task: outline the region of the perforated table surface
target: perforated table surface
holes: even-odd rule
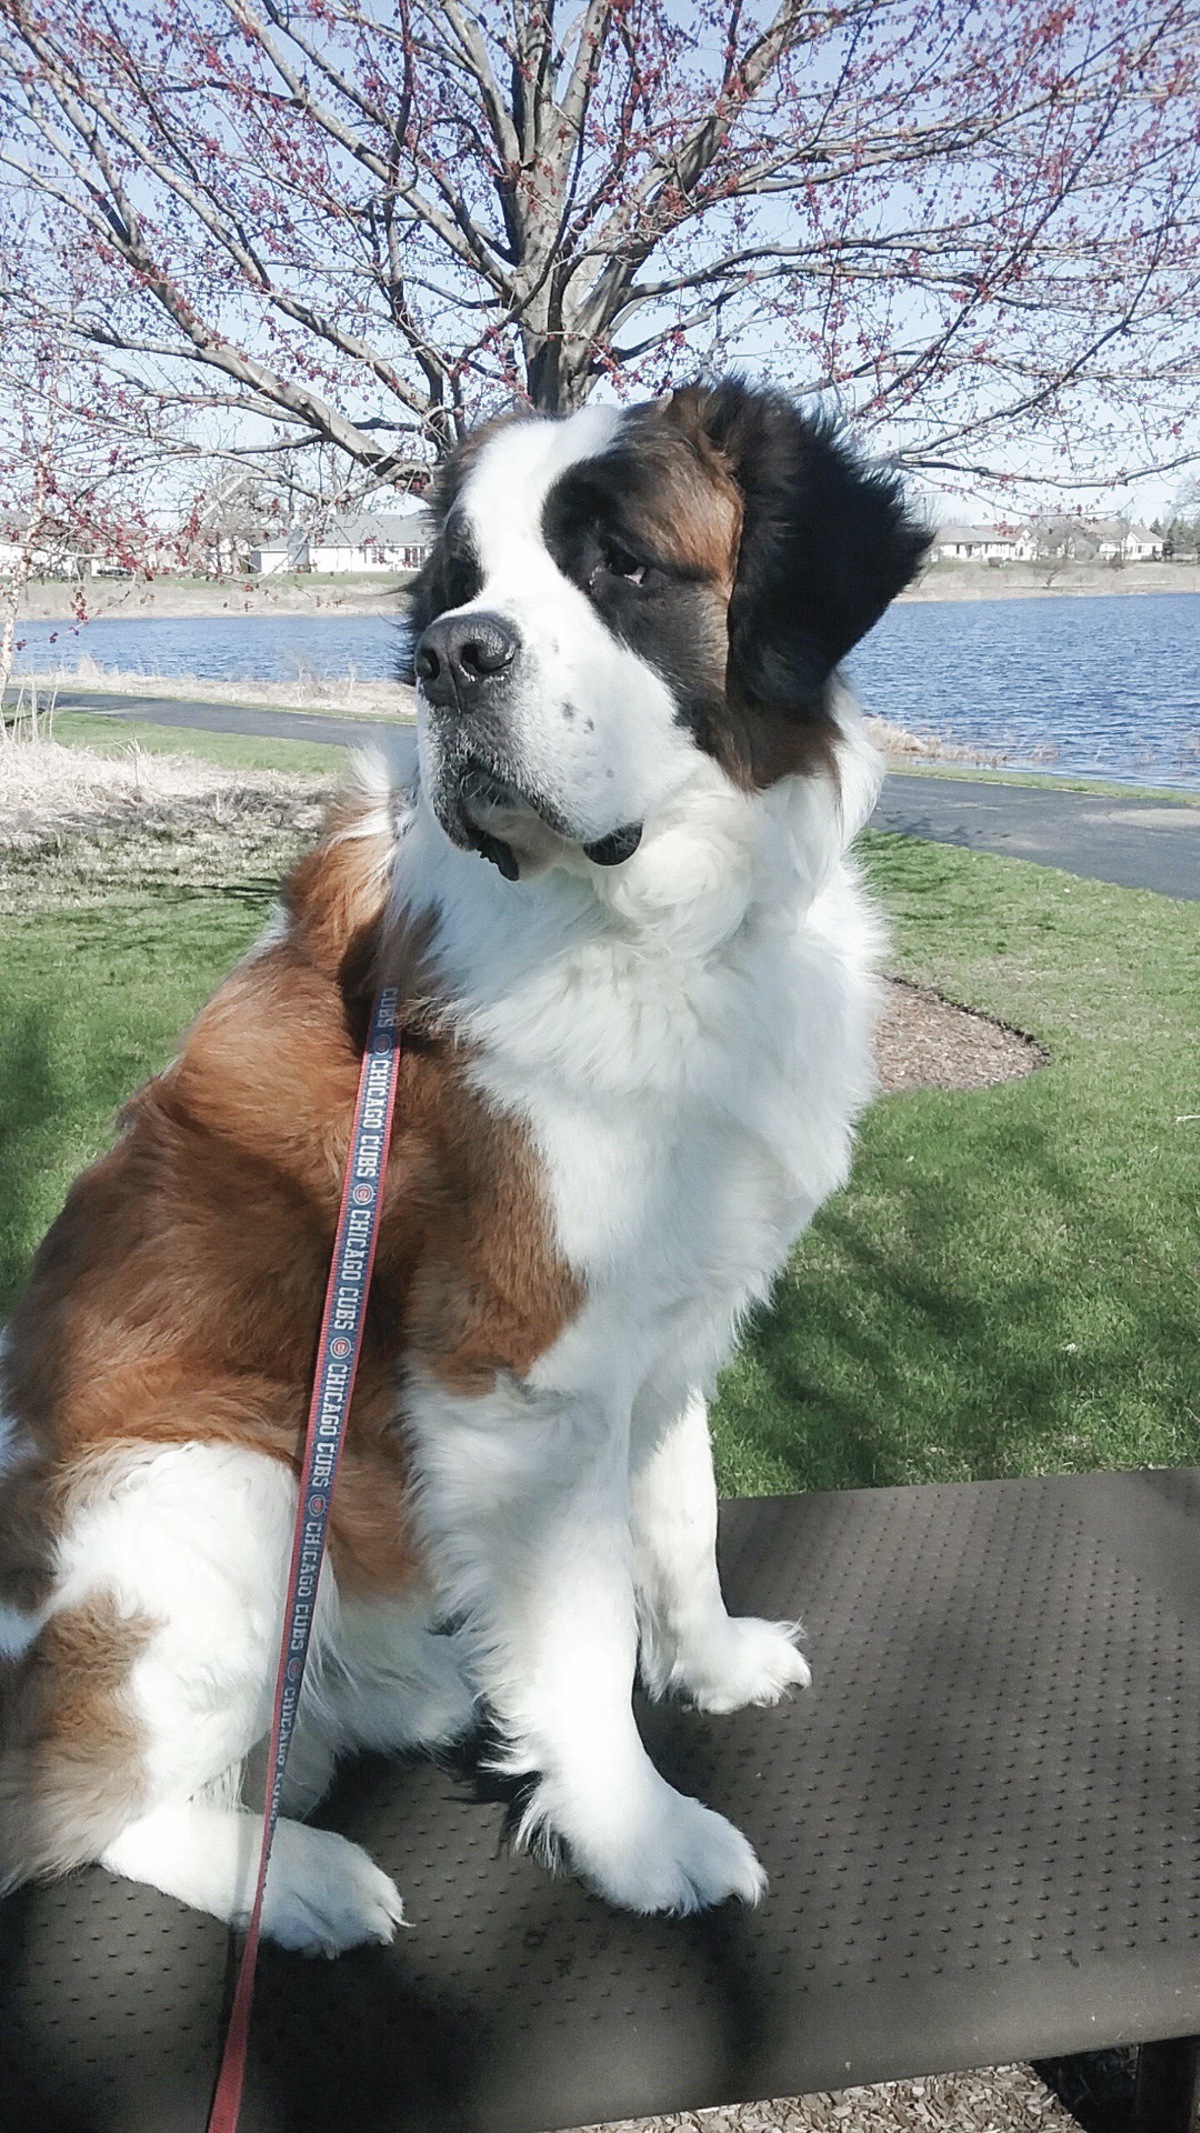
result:
[[[734,1907],[684,1922],[624,1917],[503,1845],[502,1811],[432,1766],[356,1765],[323,1817],[363,1841],[400,1882],[412,1926],[391,1949],[356,1952],[331,1965],[264,1952],[244,2133],[519,2133],[1200,2031],[1200,1469],[733,1502],[723,1509],[721,1562],[733,1606],[807,1621],[815,1689],[781,1708],[718,1719],[662,1709],[642,1714],[651,1749],[673,1780],[734,1816],[760,1849],[772,1887],[757,1913]],[[0,2130],[21,2133],[202,2133],[232,1974],[232,1941],[216,1923],[95,1871],[0,1906]]]

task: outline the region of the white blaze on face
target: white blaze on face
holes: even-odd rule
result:
[[[595,406],[562,421],[536,418],[506,426],[483,448],[454,505],[470,528],[483,579],[478,595],[453,612],[498,615],[517,628],[522,645],[497,708],[514,784],[552,806],[580,844],[600,839],[629,824],[643,822],[668,800],[695,767],[696,745],[678,723],[673,693],[654,669],[608,630],[585,593],[562,573],[545,543],[542,518],[550,490],[572,467],[605,451],[615,440],[623,419],[618,410]],[[426,763],[437,748],[438,715],[420,707],[421,751]]]

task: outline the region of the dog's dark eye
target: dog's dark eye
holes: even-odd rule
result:
[[[603,545],[601,563],[596,574],[602,571],[606,574],[640,586],[646,578],[648,566],[618,542],[607,540]]]

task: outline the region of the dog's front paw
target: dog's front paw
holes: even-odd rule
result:
[[[788,1690],[810,1686],[812,1676],[807,1662],[797,1645],[799,1625],[752,1618],[726,1618],[719,1627],[678,1657],[665,1686],[699,1709],[712,1713],[727,1713],[750,1705],[765,1706],[777,1702]]]
[[[622,1800],[617,1786],[602,1816],[555,1815],[550,1827],[565,1843],[571,1863],[586,1882],[615,1905],[637,1912],[687,1914],[735,1897],[748,1904],[757,1903],[766,1889],[766,1877],[748,1840],[722,1816],[672,1789],[651,1767],[637,1785],[637,1796]]]
[[[360,1847],[336,1833],[282,1820],[276,1833],[268,1875],[263,1912],[263,1933],[281,1946],[306,1954],[332,1957],[366,1942],[390,1943],[403,1917],[402,1902],[393,1882]]]

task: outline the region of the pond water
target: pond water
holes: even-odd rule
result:
[[[913,731],[1004,753],[1008,761],[1058,772],[1200,788],[1200,593],[1172,593],[897,604],[853,654],[847,666],[864,707]]]
[[[892,609],[852,656],[848,668],[865,708],[911,730],[1000,753],[1010,762],[1054,772],[1200,788],[1200,594],[1167,594],[900,604]],[[395,671],[401,625],[391,613],[365,617],[284,616],[100,619],[81,628],[62,623],[24,624],[17,671],[47,671],[88,658],[102,668],[213,680],[295,681],[307,675],[379,679]]]
[[[367,680],[386,678],[394,672],[401,644],[401,622],[395,612],[385,611],[376,616],[274,615],[101,618],[79,626],[71,622],[22,623],[17,636],[24,644],[15,661],[16,672],[45,672],[91,660],[101,668],[163,676],[191,676],[210,681],[264,680],[290,682],[309,676],[320,678],[343,676]]]

